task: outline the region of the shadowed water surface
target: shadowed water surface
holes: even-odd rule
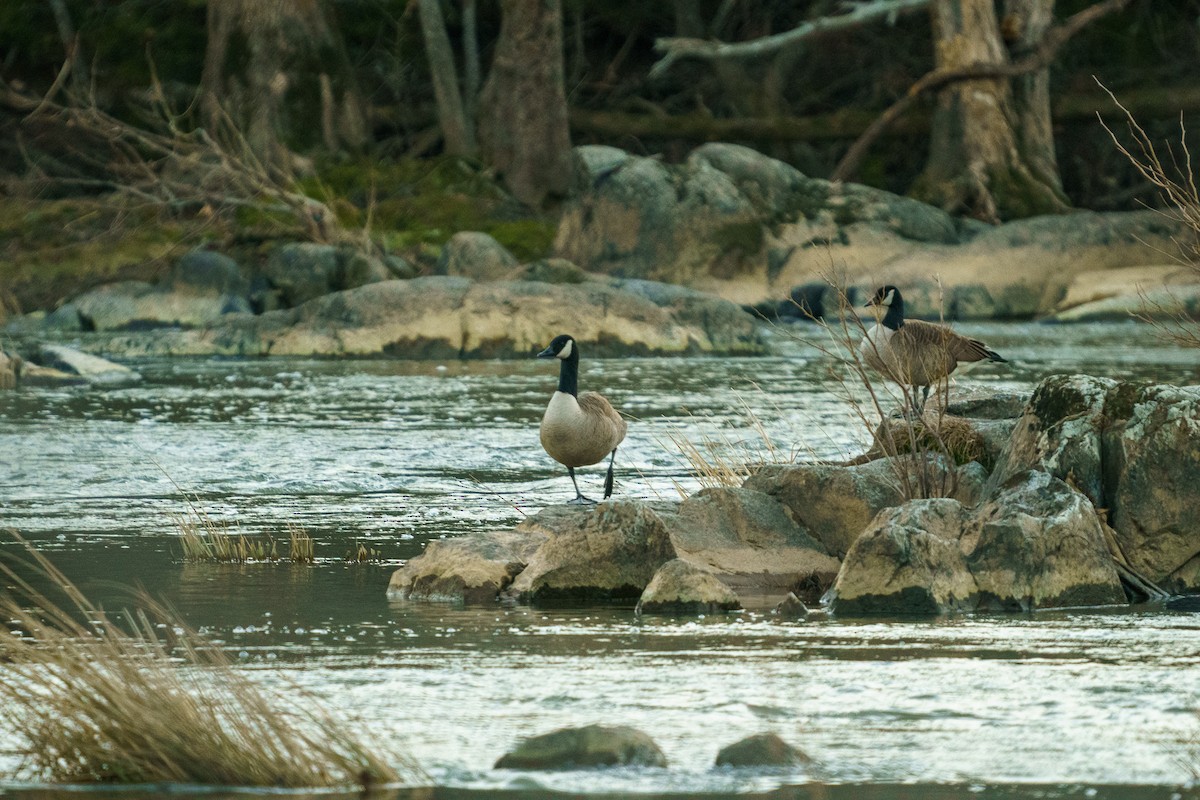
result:
[[[547,796],[553,791],[683,797],[703,794],[781,797],[1170,797],[1196,764],[1200,671],[1200,615],[1164,607],[945,619],[783,622],[753,612],[704,619],[634,618],[630,609],[474,609],[387,602],[383,592],[392,569],[436,538],[513,525],[539,508],[571,498],[570,481],[537,445],[537,420],[555,384],[554,366],[541,362],[446,362],[187,359],[136,362],[146,380],[128,387],[27,390],[0,395],[0,525],[31,539],[91,595],[113,606],[121,597],[106,581],[139,584],[171,601],[186,619],[225,645],[256,678],[275,686],[301,685],[385,741],[399,742],[422,762],[440,787],[420,797]],[[761,359],[588,359],[585,351],[580,388],[598,388],[634,420],[617,460],[619,496],[670,500],[697,487],[671,436],[763,450],[747,407],[776,444],[776,457],[805,459],[857,452],[868,437],[849,412],[814,327],[775,331],[781,356]],[[1056,327],[991,324],[958,327],[987,341],[1014,364],[975,370],[957,385],[1027,391],[1048,373],[1074,372],[1190,383],[1200,380],[1197,354],[1161,345],[1146,328],[1130,325]],[[592,722],[634,725],[658,740],[672,765],[668,769],[532,774],[490,769],[520,737]],[[288,524],[300,525],[316,539],[316,566],[183,564],[176,520],[193,508],[242,533],[285,535]],[[811,767],[784,771],[712,769],[716,750],[740,737],[772,730],[814,757]],[[342,557],[360,542],[382,553],[383,564],[347,564]],[[17,768],[11,736],[0,724],[0,775]],[[584,493],[599,494],[603,469],[580,470]],[[21,797],[51,796],[22,788]]]

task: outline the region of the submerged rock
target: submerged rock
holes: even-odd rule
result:
[[[628,765],[637,766],[666,767],[667,761],[660,748],[648,735],[631,727],[621,726],[590,725],[585,727],[565,728],[524,740],[512,751],[501,757],[494,766],[499,769],[550,770]]]
[[[811,758],[801,750],[790,745],[775,733],[764,733],[750,736],[720,749],[715,761],[716,766],[737,767],[782,766],[793,766],[811,763]]]

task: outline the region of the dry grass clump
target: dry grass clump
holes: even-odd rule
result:
[[[368,546],[357,538],[354,542],[354,547],[345,554],[345,561],[349,563],[380,563],[383,559],[382,552],[376,548]]]
[[[229,531],[228,527],[197,510],[193,504],[188,515],[179,517],[177,521],[184,560],[191,562],[243,563],[281,560],[278,542],[270,533],[255,537],[248,537],[243,534]],[[315,563],[315,545],[311,537],[303,528],[289,523],[288,529],[289,560],[294,563],[309,564]]]
[[[5,710],[2,721],[22,739],[20,777],[58,783],[177,783],[288,788],[363,787],[393,783],[420,775],[415,766],[362,740],[307,696],[283,698],[258,686],[232,667],[225,654],[184,625],[172,611],[142,595],[135,610],[110,615],[90,602],[61,572],[27,544],[30,560],[13,564],[0,562],[0,576],[13,590],[0,596],[0,611],[7,623],[0,626],[0,700]],[[46,582],[61,601],[52,600],[29,581]]]
[[[665,435],[673,448],[679,451],[693,476],[703,488],[724,487],[740,487],[755,469],[764,465],[792,463],[796,461],[797,451],[784,449],[772,439],[761,420],[744,398],[739,396],[747,426],[753,435],[705,434],[694,440],[681,431],[671,430]],[[676,489],[685,497],[687,492],[676,482]]]

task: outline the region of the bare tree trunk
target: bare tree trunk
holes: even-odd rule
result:
[[[457,74],[453,51],[446,29],[440,5],[441,0],[420,0],[419,7],[424,43],[434,88],[440,126],[443,133],[445,151],[451,155],[474,156],[476,149],[474,132],[468,125]]]
[[[463,12],[464,88],[464,113],[467,129],[472,132],[477,129],[477,116],[479,96],[481,85],[481,73],[480,56],[477,27],[477,9],[476,0],[462,0]]]
[[[263,164],[286,169],[293,164],[292,147],[317,144],[318,133],[328,149],[361,147],[367,141],[365,108],[340,37],[336,34],[322,0],[209,0],[207,20],[208,39],[201,83],[201,110],[206,128],[212,131],[226,131],[226,120],[232,121],[254,154]]]
[[[502,21],[492,66],[481,97],[480,133],[485,159],[502,175],[516,198],[532,206],[539,206],[549,197],[566,195],[571,173],[571,149],[563,72],[563,26],[560,0],[501,0]]]
[[[1016,120],[1017,144],[1022,157],[1036,177],[1062,194],[1061,179],[1056,156],[1051,113],[1049,68],[1045,68],[1030,74],[1014,78],[1011,82]],[[1053,22],[1055,0],[1005,0],[1002,28],[1011,53],[1018,59],[1025,57],[1038,46]]]
[[[1019,150],[1014,126],[1015,114],[1007,80],[986,78],[955,83],[939,93],[932,124],[931,151],[925,170],[913,186],[911,194],[954,213],[963,213],[990,221],[1059,212],[1068,208],[1057,186],[1047,184],[1028,166]],[[953,70],[973,65],[1007,64],[1007,58],[992,0],[935,0],[932,4],[936,60],[939,70]]]

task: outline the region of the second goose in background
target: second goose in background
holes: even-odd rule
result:
[[[916,402],[915,391],[919,387],[923,392],[918,410],[924,407],[931,385],[946,379],[961,362],[1007,361],[981,341],[958,334],[945,325],[905,319],[903,298],[898,288],[888,285],[878,289],[866,306],[875,309],[878,322],[868,330],[859,347],[860,355],[869,366],[891,380],[914,389],[913,402]]]
[[[606,455],[611,457],[604,485],[604,498],[610,497],[613,491],[615,454],[627,431],[627,423],[612,407],[608,400],[596,392],[578,392],[579,345],[570,335],[559,335],[539,354],[537,358],[557,358],[560,362],[559,384],[546,409],[540,427],[541,444],[549,455],[567,468],[576,492],[573,503],[594,502],[581,495],[573,469],[601,462]]]

